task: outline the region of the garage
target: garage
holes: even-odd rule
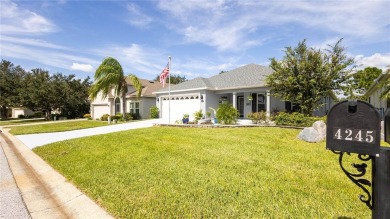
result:
[[[91,112],[92,112],[93,119],[99,118],[103,115],[106,114],[110,114],[110,107],[106,104],[104,105],[93,105],[92,108]]]
[[[192,95],[188,96],[176,96],[168,98],[169,97],[162,97],[162,103],[161,112],[162,118],[168,120],[169,116],[169,110],[170,112],[170,119],[172,123],[176,121],[176,120],[180,120],[182,119],[184,114],[189,114],[190,118],[190,122],[194,118],[193,116],[194,112],[200,110],[201,108],[201,100],[199,99],[199,95]],[[169,106],[170,103],[170,108]]]

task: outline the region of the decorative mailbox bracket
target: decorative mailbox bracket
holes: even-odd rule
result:
[[[379,157],[380,151],[380,137],[381,131],[380,122],[381,122],[379,114],[375,108],[371,105],[369,103],[357,100],[351,100],[347,101],[343,101],[333,106],[328,114],[327,123],[327,127],[326,148],[334,153],[339,155],[339,163],[342,170],[350,180],[363,190],[364,194],[358,198],[372,210],[375,208],[374,203],[373,193],[378,194],[374,191],[375,169],[376,157]],[[359,163],[352,163],[353,172],[350,171],[345,167],[344,162],[345,155],[352,156],[351,153],[357,154],[357,158],[363,162]],[[367,171],[367,167],[371,160],[372,172],[372,182],[365,178],[364,177]],[[371,192],[369,191],[369,187],[371,187]]]

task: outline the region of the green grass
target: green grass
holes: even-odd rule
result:
[[[188,128],[154,127],[71,140],[52,144],[34,149],[36,153],[42,157],[68,179],[116,217],[121,218],[371,218],[371,211],[357,197],[362,193],[343,173],[338,164],[338,156],[325,149],[325,143],[311,144],[297,140],[298,130],[275,128]]]
[[[28,119],[18,119],[10,118],[6,120],[0,120],[0,126],[13,125],[27,124],[39,122],[45,122],[44,118]]]
[[[86,120],[80,120],[76,121],[72,121],[60,122],[44,124],[37,125],[19,126],[9,127],[11,128],[10,133],[14,135],[30,134],[39,133],[57,132],[74,130],[81,129],[90,128],[108,125],[107,122],[100,121]]]

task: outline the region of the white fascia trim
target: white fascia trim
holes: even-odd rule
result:
[[[191,91],[206,90],[211,90],[210,88],[206,87],[201,87],[203,88],[199,88],[187,89],[179,90],[169,91],[172,93],[184,92]],[[162,91],[158,92],[153,92],[153,94],[167,94],[170,92],[168,91]]]
[[[200,95],[200,93],[186,93],[184,94],[180,94],[172,95],[168,96],[170,95],[165,95],[159,96],[162,98],[170,97],[172,98],[176,97],[191,96],[196,95]]]

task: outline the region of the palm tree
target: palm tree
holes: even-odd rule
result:
[[[136,91],[137,98],[140,97],[142,90],[142,85],[139,80],[135,75],[131,74],[124,76],[122,67],[119,62],[115,59],[111,57],[105,58],[96,71],[94,77],[94,82],[90,89],[90,96],[92,100],[96,99],[97,95],[101,92],[103,99],[107,97],[111,90],[114,89],[115,96],[117,97],[121,96],[122,100],[122,105],[123,109],[122,116],[126,111],[126,103],[125,98],[128,91],[127,83],[126,82],[126,78],[130,78],[129,79]]]

